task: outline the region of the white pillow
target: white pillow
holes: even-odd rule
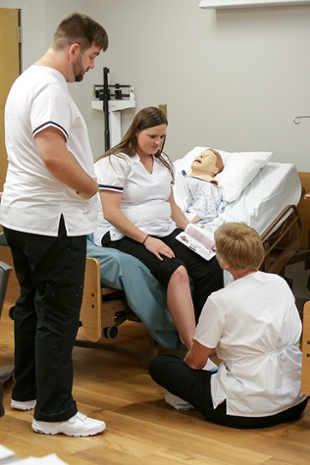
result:
[[[258,173],[268,162],[272,156],[272,152],[235,152],[231,153],[218,149],[214,149],[219,152],[222,157],[224,165],[224,170],[215,177],[215,178],[222,189],[224,198],[227,202],[231,202],[237,199],[246,186],[251,182]],[[181,159],[175,160],[174,165],[177,173],[181,173],[184,170],[188,175],[191,171],[190,167],[194,158],[209,147],[203,147],[197,146],[189,152]]]

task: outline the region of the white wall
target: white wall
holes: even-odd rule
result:
[[[50,43],[54,30],[62,17],[74,11],[82,11],[96,18],[106,29],[110,38],[109,50],[97,59],[95,70],[89,72],[82,83],[69,85],[70,91],[86,118],[95,159],[104,150],[103,137],[103,115],[90,107],[93,84],[103,83],[102,70],[105,65],[110,69],[109,83],[131,84],[135,89],[137,109],[122,112],[123,133],[127,128],[136,111],[147,105],[167,104],[169,124],[166,150],[173,160],[182,156],[196,145],[209,145],[229,151],[269,150],[274,152],[273,161],[296,163],[298,171],[310,171],[308,156],[310,149],[310,120],[304,120],[297,126],[292,122],[295,115],[310,115],[310,6],[246,8],[228,10],[204,10],[199,8],[199,0],[19,0],[0,0],[0,6],[23,7],[24,45],[24,67],[28,66],[42,55]]]
[[[168,104],[169,129],[166,149],[173,159],[183,155],[195,145],[208,145],[232,151],[255,150],[270,150],[274,152],[273,161],[295,162],[300,171],[309,171],[308,155],[310,148],[310,120],[304,120],[298,127],[293,122],[294,115],[310,115],[310,65],[309,56],[310,34],[310,6],[223,10],[203,10],[198,7],[199,1],[195,0],[106,0],[101,3],[103,7],[98,17],[105,26],[111,37],[111,45],[105,57],[107,65],[111,70],[111,80],[132,84],[136,91],[138,109],[146,105]]]

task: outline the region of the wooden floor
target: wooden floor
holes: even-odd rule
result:
[[[81,412],[106,422],[107,428],[103,434],[97,436],[84,438],[71,438],[60,435],[56,436],[38,435],[31,430],[32,412],[21,412],[10,408],[10,402],[13,380],[6,382],[4,402],[6,413],[0,420],[0,444],[14,450],[18,457],[23,458],[33,455],[39,457],[55,452],[62,460],[71,465],[103,464],[108,465],[148,465],[152,464],[169,465],[183,464],[204,465],[250,465],[254,464],[275,465],[310,465],[310,404],[307,408],[302,418],[296,422],[266,429],[242,431],[218,426],[206,422],[197,411],[181,412],[173,409],[164,402],[162,389],[153,383],[148,374],[146,359],[149,348],[149,341],[146,330],[139,323],[126,323],[120,327],[120,334],[115,342],[138,353],[79,347],[74,348],[75,379],[74,386],[74,396]],[[5,305],[0,323],[0,366],[13,364],[13,323],[7,316],[8,305]],[[78,338],[83,339],[82,327]]]

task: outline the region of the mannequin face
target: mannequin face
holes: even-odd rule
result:
[[[203,152],[198,156],[196,157],[192,163],[191,168],[194,171],[198,173],[198,172],[202,174],[208,174],[213,177],[217,174],[219,170],[217,166],[216,165],[217,161],[217,157],[212,151],[208,149]]]

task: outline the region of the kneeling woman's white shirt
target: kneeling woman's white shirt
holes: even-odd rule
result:
[[[176,224],[171,220],[171,207],[169,202],[167,202],[171,192],[171,175],[168,169],[158,160],[154,156],[153,170],[151,174],[147,171],[141,162],[139,156],[130,157],[124,154],[120,154],[120,156],[113,155],[98,160],[95,164],[95,175],[98,181],[100,191],[105,190],[122,193],[120,209],[123,214],[136,226],[147,234],[162,237],[169,235],[176,228]],[[105,225],[106,230],[110,230],[111,240],[118,240],[125,236],[117,229],[111,225]],[[99,226],[104,224],[101,220],[103,217],[102,208],[99,212]],[[105,232],[103,229],[101,232],[102,236]]]
[[[255,272],[231,283],[225,288],[211,294],[202,311],[194,339],[206,347],[217,347],[217,354],[222,361],[218,373],[211,377],[211,392],[214,408],[225,400],[227,405],[227,414],[231,415],[256,417],[273,415],[300,403],[305,397],[300,390],[301,360],[301,352],[299,348],[299,341],[301,333],[301,322],[292,292],[284,279],[276,275],[259,272]]]

